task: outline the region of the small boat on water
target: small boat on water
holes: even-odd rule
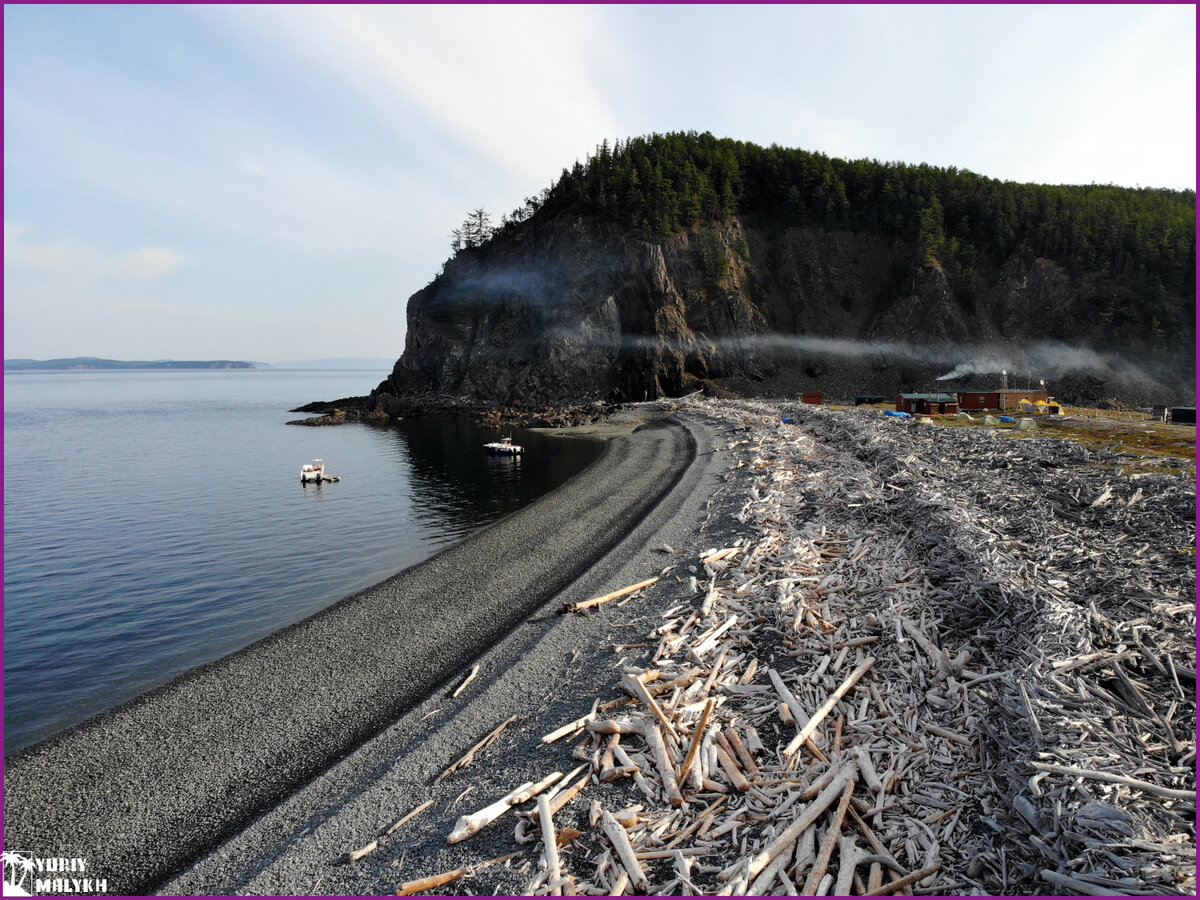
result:
[[[312,463],[303,465],[300,478],[302,484],[309,482],[314,482],[319,485],[324,481],[335,482],[340,481],[340,476],[326,474],[325,471],[323,460],[319,459],[314,459]]]
[[[497,442],[488,443],[484,445],[486,452],[501,455],[518,455],[523,453],[523,447],[519,445],[514,444],[511,437],[506,437]]]

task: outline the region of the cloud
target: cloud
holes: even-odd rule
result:
[[[537,190],[604,138],[624,137],[607,94],[605,71],[606,14],[586,7],[524,6],[376,6],[328,5],[302,8],[222,8],[217,13],[225,26],[251,35],[252,42],[320,74],[350,103],[367,108],[404,146],[435,162],[448,156],[481,161]]]
[[[113,257],[107,266],[114,276],[124,280],[139,281],[148,281],[157,279],[179,268],[184,263],[184,256],[177,251],[167,248],[143,248]]]
[[[32,230],[27,226],[6,222],[4,248],[6,273],[60,277],[75,283],[111,280],[119,282],[144,282],[157,280],[182,266],[187,258],[180,252],[170,248],[145,247],[117,254],[105,253],[92,245],[75,241],[34,242],[26,239]]]
[[[27,226],[5,222],[4,259],[6,275],[15,272],[42,273],[60,273],[84,269],[96,269],[102,256],[95,248],[85,244],[71,241],[61,241],[36,243],[26,240],[32,229]]]

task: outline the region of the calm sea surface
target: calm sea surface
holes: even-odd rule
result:
[[[6,754],[166,681],[193,666],[220,657],[428,557],[560,484],[594,459],[592,446],[508,429],[527,452],[521,459],[487,456],[480,447],[501,434],[451,419],[412,419],[391,428],[287,426],[288,409],[312,400],[367,394],[388,373],[384,371],[261,370],[212,371],[5,373],[4,382],[4,745]],[[300,486],[299,466],[318,456],[340,483]]]

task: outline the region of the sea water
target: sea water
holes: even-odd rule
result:
[[[367,394],[387,372],[256,369],[175,371],[5,373],[4,384],[4,747],[9,753],[171,679],[190,668],[227,654],[429,557],[562,483],[595,459],[594,445],[505,429],[527,452],[516,458],[487,455],[481,445],[503,435],[461,419],[416,418],[383,428],[354,423],[335,427],[288,426],[288,409],[315,400]],[[301,486],[300,466],[318,457],[340,482]]]

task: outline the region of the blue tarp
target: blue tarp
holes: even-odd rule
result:
[[[905,412],[897,411],[885,411],[884,414],[886,416],[900,418],[910,418],[912,417],[909,413]]]
[[[1004,416],[999,416],[998,419],[1001,422],[1011,423],[1015,421],[1014,417]]]

